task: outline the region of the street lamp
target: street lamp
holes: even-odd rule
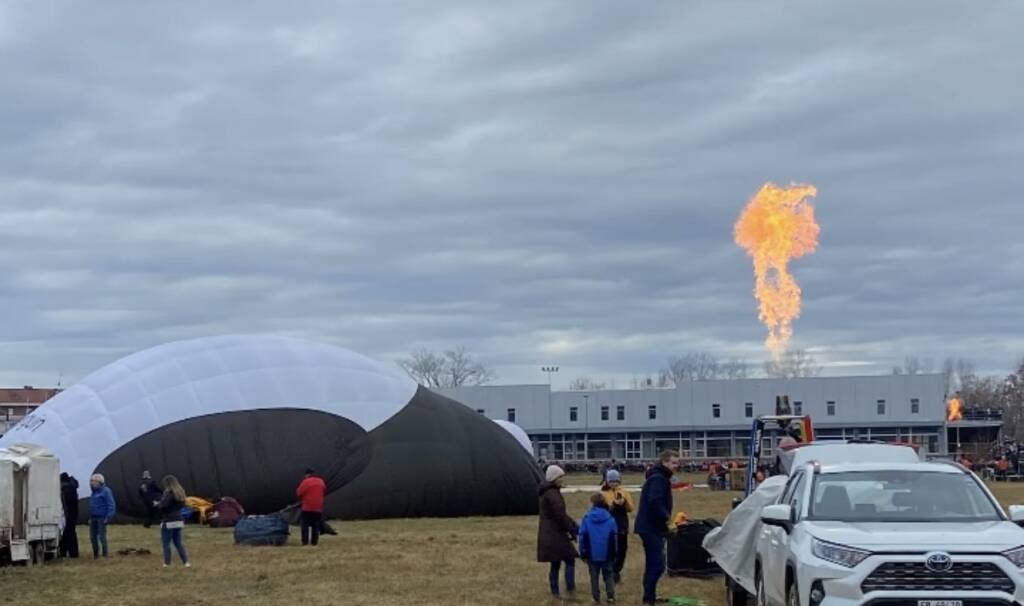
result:
[[[589,447],[588,443],[589,435],[589,394],[584,394],[583,396],[585,403],[585,423],[584,446],[584,459],[589,461]]]
[[[543,366],[540,370],[548,375],[548,383],[549,389],[548,396],[549,418],[549,431],[548,458],[550,459],[553,452],[553,427],[552,404],[552,375],[560,370],[558,366]]]

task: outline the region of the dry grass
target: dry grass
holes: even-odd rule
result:
[[[230,531],[188,527],[185,539],[194,559],[194,569],[161,569],[158,532],[137,527],[111,527],[111,548],[144,547],[153,550],[153,556],[113,557],[106,561],[83,560],[50,564],[44,567],[0,569],[0,602],[22,605],[190,605],[243,603],[254,606],[285,604],[418,605],[530,605],[551,603],[546,594],[546,566],[535,562],[536,519],[524,518],[434,519],[336,523],[340,536],[326,537],[317,549],[299,547],[293,535],[291,545],[280,548],[242,548],[233,546]],[[692,491],[677,493],[676,504],[694,518],[725,518],[733,493]],[[666,578],[661,584],[661,594],[701,597],[711,606],[721,605],[723,592],[721,579],[706,581]],[[623,584],[619,588],[620,604],[639,604],[642,551],[637,537],[631,537],[630,554]],[[1024,483],[996,485],[995,490],[1005,504],[1024,502]],[[566,495],[571,514],[577,518],[584,513],[587,493]],[[576,578],[581,590],[588,587],[588,573],[579,565]],[[595,485],[595,478],[573,479],[576,483]],[[579,598],[589,604],[585,590]]]

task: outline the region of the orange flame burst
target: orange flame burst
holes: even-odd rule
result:
[[[759,319],[769,330],[766,345],[776,359],[787,349],[792,333],[792,322],[799,317],[801,308],[801,290],[788,269],[789,262],[815,251],[820,228],[814,217],[814,209],[809,200],[818,192],[813,185],[794,184],[789,187],[780,187],[770,182],[763,185],[750,201],[734,228],[735,243],[744,248],[753,259],[755,278],[755,295],[759,303]]]
[[[952,397],[947,404],[947,421],[952,422],[962,420],[963,416],[962,409],[962,401],[957,397]]]

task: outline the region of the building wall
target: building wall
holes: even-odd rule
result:
[[[654,450],[659,439],[664,440],[675,431],[681,443],[706,439],[733,440],[732,454],[737,454],[755,416],[774,414],[776,395],[789,395],[791,404],[802,403],[802,413],[812,416],[815,426],[831,437],[878,435],[899,438],[914,436],[934,452],[945,452],[946,397],[944,376],[935,374],[906,376],[824,377],[797,379],[756,379],[692,382],[673,389],[651,390],[608,390],[588,392],[550,392],[547,385],[476,386],[437,390],[493,419],[509,419],[509,412],[514,409],[514,421],[533,438],[538,455],[548,450],[549,441],[559,444],[558,452],[568,451],[572,458],[589,458],[594,450],[590,444],[611,441],[613,452],[623,452],[626,440],[639,440],[645,457]],[[827,414],[829,401],[835,402],[834,415]],[[912,412],[912,400],[918,400],[918,412]],[[624,420],[617,419],[620,405],[624,410]],[[577,413],[575,422],[569,417],[572,407]],[[714,404],[719,404],[719,417],[714,417]],[[608,419],[602,419],[602,408],[607,407]],[[884,411],[879,414],[879,401],[884,401]],[[655,418],[650,418],[650,406],[655,408]],[[753,404],[748,418],[746,404]]]
[[[785,380],[767,379],[691,382],[674,389],[652,390],[608,390],[589,392],[549,392],[547,385],[479,386],[436,390],[493,418],[507,419],[507,409],[515,409],[516,423],[529,432],[578,432],[593,429],[621,430],[636,429],[742,428],[751,425],[744,408],[747,402],[753,403],[753,416],[773,414],[776,395],[789,395],[791,403],[802,402],[804,414],[812,415],[817,426],[935,425],[945,423],[946,407],[943,376],[939,375],[902,375],[870,377],[823,377]],[[609,421],[600,420],[601,406],[609,406]],[[625,421],[616,420],[617,406],[625,406]],[[911,399],[919,399],[919,413],[911,413]],[[828,401],[836,402],[834,417],[827,414]],[[577,407],[578,417],[574,423],[569,416],[570,407]],[[649,419],[648,406],[656,406],[656,419]],[[884,414],[878,414],[878,400],[886,401]],[[720,403],[720,418],[713,418],[713,406]]]

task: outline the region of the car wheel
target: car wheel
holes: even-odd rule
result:
[[[787,589],[787,606],[800,606],[799,591],[798,584],[795,578],[794,578],[789,585]]]
[[[743,588],[730,578],[727,576],[726,583],[726,606],[748,606],[748,594]]]

